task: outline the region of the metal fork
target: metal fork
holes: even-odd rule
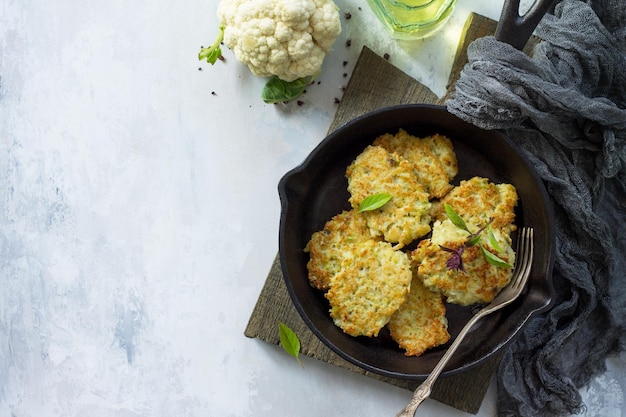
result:
[[[396,417],[413,417],[418,407],[424,400],[430,396],[432,386],[449,360],[453,355],[466,335],[478,320],[504,307],[514,301],[522,293],[530,273],[533,257],[533,228],[522,228],[517,243],[516,267],[510,282],[494,299],[491,303],[483,308],[471,318],[463,328],[425,381],[419,386],[415,390],[412,398],[409,403]]]

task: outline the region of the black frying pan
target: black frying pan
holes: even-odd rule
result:
[[[447,365],[442,376],[447,376],[466,371],[485,361],[504,348],[532,317],[549,308],[552,300],[551,274],[554,254],[554,236],[551,204],[541,180],[512,141],[498,132],[482,130],[447,112],[444,106],[411,104],[383,108],[351,120],[327,136],[309,155],[303,163],[286,174],[281,180],[278,187],[282,206],[279,239],[280,260],[287,288],[297,310],[307,325],[320,340],[341,357],[366,370],[393,378],[419,379],[427,376],[446,350],[447,345],[431,349],[419,357],[408,357],[390,337],[385,329],[375,338],[349,336],[335,325],[329,315],[329,305],[322,292],[313,288],[308,281],[307,263],[309,256],[303,249],[314,232],[322,229],[326,221],[343,210],[350,208],[345,169],[378,135],[396,131],[401,127],[411,134],[421,137],[436,133],[444,134],[453,140],[459,164],[459,173],[454,181],[480,176],[497,183],[511,183],[516,187],[520,200],[516,212],[516,224],[520,227],[533,227],[535,231],[535,255],[527,294],[513,304],[483,319],[464,340],[463,345]],[[446,314],[452,338],[456,337],[462,326],[475,314],[474,307],[448,305]]]

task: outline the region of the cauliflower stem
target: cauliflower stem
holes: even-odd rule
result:
[[[218,36],[217,37],[213,44],[206,48],[202,47],[198,55],[199,60],[206,59],[207,62],[213,65],[222,54],[221,47],[221,42],[223,41],[225,28],[222,24],[219,28]]]

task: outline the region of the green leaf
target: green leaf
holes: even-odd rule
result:
[[[480,248],[483,256],[487,261],[489,263],[495,266],[505,268],[513,268],[513,266],[487,250],[481,245],[480,244]]]
[[[206,48],[201,48],[201,49],[198,55],[199,60],[206,59],[207,62],[213,65],[222,54],[221,47],[221,43],[223,40],[225,27],[220,25],[217,38],[212,45]]]
[[[268,80],[263,89],[261,95],[264,102],[269,104],[285,102],[291,101],[301,96],[311,80],[311,77],[304,77],[290,82],[283,80],[276,76],[273,76]]]
[[[285,324],[283,322],[279,322],[279,331],[280,341],[283,348],[287,353],[295,357],[300,366],[304,368],[302,363],[299,358],[300,348],[300,342],[297,336],[293,330]]]
[[[367,197],[360,203],[359,208],[359,212],[370,211],[375,210],[385,205],[392,197],[391,195],[384,193],[377,193],[379,194],[374,194]]]
[[[502,252],[503,250],[499,244],[490,226],[487,229],[489,244],[498,252]]]
[[[463,219],[458,215],[450,205],[446,203],[444,203],[444,209],[447,215],[454,225],[461,229],[471,233]]]
[[[480,242],[481,235],[479,234],[474,234],[469,237],[465,243],[465,246],[469,247],[474,246]]]

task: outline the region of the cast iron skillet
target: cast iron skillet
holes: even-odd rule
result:
[[[546,13],[550,12],[558,0],[536,0],[526,12],[522,16],[519,13],[520,0],[505,0],[500,19],[497,26],[495,36],[497,40],[507,43],[520,50],[523,49],[538,24]]]
[[[406,357],[384,329],[377,338],[351,337],[335,326],[329,315],[329,306],[322,293],[310,286],[306,266],[308,255],[303,249],[313,233],[322,229],[325,222],[344,209],[349,209],[345,169],[356,156],[380,134],[397,131],[401,127],[417,137],[440,132],[452,139],[459,162],[459,173],[454,182],[477,175],[488,177],[491,181],[512,183],[517,189],[520,201],[516,213],[516,223],[519,227],[528,226],[535,228],[535,256],[527,293],[510,306],[481,320],[467,337],[462,346],[444,370],[443,376],[455,374],[469,369],[486,360],[507,344],[531,317],[549,308],[552,298],[551,275],[554,253],[554,236],[551,206],[542,182],[520,152],[507,138],[494,131],[485,131],[461,120],[440,106],[414,104],[395,106],[378,110],[350,121],[325,138],[311,153],[302,164],[289,172],[281,180],[278,187],[282,208],[279,237],[280,260],[287,288],[297,310],[314,334],[337,354],[361,368],[389,377],[417,379],[427,376],[446,350],[447,345],[430,350],[419,357]],[[449,332],[453,339],[475,311],[475,307],[463,307],[448,305]]]

